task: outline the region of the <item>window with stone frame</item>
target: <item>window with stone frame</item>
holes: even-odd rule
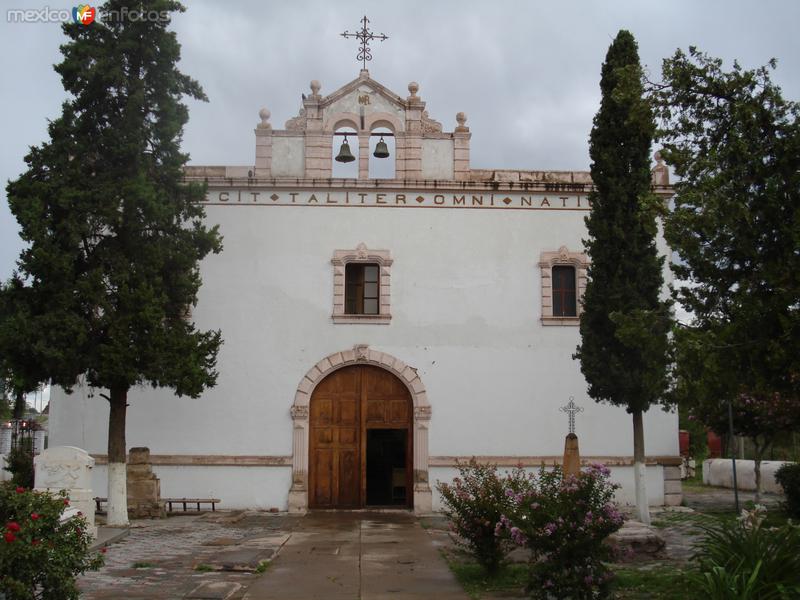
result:
[[[380,297],[379,293],[380,273],[380,266],[374,263],[358,263],[354,262],[345,265],[345,313],[349,315],[379,315],[379,305]]]
[[[589,261],[587,255],[579,252],[571,252],[566,246],[562,246],[558,251],[541,252],[539,266],[541,270],[541,320],[543,325],[578,325],[581,311],[581,301],[586,285],[586,277]]]
[[[390,302],[390,284],[392,259],[388,250],[370,250],[362,243],[352,250],[336,250],[332,259],[333,271],[333,311],[332,318],[335,323],[370,323],[387,324],[391,321]]]
[[[573,317],[577,316],[576,288],[576,270],[574,266],[568,265],[557,265],[552,267],[552,313],[554,317]]]

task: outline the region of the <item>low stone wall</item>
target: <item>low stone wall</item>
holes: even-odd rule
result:
[[[703,482],[708,485],[733,488],[733,473],[731,459],[708,459],[703,462]],[[783,465],[788,463],[782,461],[761,461],[762,491],[776,493],[784,493],[781,487],[775,480],[775,472]],[[741,490],[756,490],[755,480],[754,461],[736,459],[737,488]]]

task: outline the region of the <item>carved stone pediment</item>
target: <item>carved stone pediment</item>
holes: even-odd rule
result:
[[[289,131],[302,131],[306,130],[307,125],[306,114],[306,108],[300,108],[298,116],[289,119],[285,124],[285,129]]]
[[[422,116],[422,127],[423,133],[442,133],[442,124],[439,122],[429,117],[428,111],[423,111]]]

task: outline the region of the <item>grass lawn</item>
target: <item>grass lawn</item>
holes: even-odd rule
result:
[[[476,600],[493,597],[491,592],[508,592],[519,591],[520,596],[524,596],[523,590],[527,580],[527,566],[523,564],[509,564],[493,577],[488,577],[479,565],[466,559],[458,558],[445,554],[445,559],[459,582],[470,597]]]
[[[631,566],[619,567],[614,569],[616,576],[614,598],[621,600],[684,600],[692,597],[691,592],[693,588],[687,580],[686,572],[670,565],[661,565],[657,566]]]
[[[661,564],[655,565],[640,565],[612,566],[616,577],[614,587],[613,598],[620,600],[684,600],[692,597],[690,593],[692,588],[687,580],[686,573],[675,567]],[[445,554],[445,558],[457,579],[469,596],[475,600],[489,600],[495,598],[505,598],[516,592],[523,598],[527,577],[527,566],[523,564],[510,564],[493,577],[487,576],[480,566],[465,557],[456,557]]]

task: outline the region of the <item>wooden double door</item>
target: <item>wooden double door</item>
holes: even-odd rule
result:
[[[396,376],[378,367],[357,365],[340,369],[327,376],[315,388],[310,401],[309,502],[310,508],[358,508],[375,505],[412,506],[412,401],[408,389]]]

